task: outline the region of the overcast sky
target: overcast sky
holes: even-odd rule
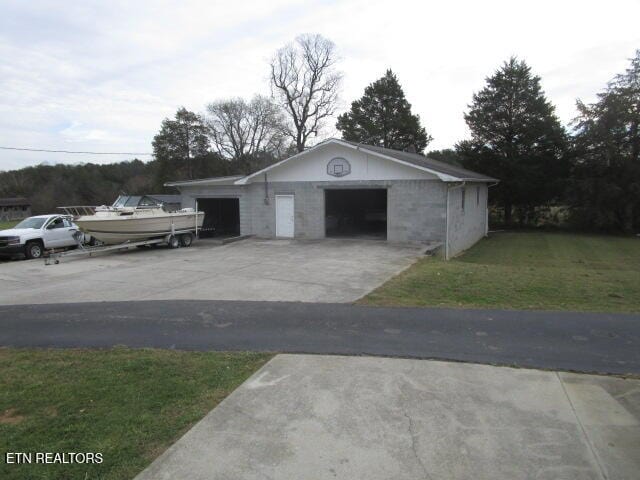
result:
[[[389,67],[397,74],[410,103],[434,139],[427,150],[451,147],[468,133],[462,116],[474,92],[483,87],[485,78],[512,54],[526,60],[542,80],[542,85],[565,125],[575,116],[575,98],[591,101],[613,75],[624,70],[640,43],[640,1],[455,1],[440,2],[388,0],[294,1],[285,0],[191,1],[0,1],[0,146],[72,150],[150,152],[152,139],[164,117],[171,116],[180,105],[201,113],[208,102],[224,97],[268,94],[268,62],[275,50],[301,33],[320,33],[337,43],[344,79],[341,97],[343,110]],[[44,162],[107,162],[123,160],[131,156],[97,156],[0,151],[0,171]]]

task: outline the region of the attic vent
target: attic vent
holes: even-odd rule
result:
[[[336,157],[331,159],[327,165],[327,174],[336,177],[342,177],[351,174],[351,166],[349,162],[345,159],[341,157]]]

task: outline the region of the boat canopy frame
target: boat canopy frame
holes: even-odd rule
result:
[[[154,208],[160,208],[165,206],[165,203],[147,195],[119,195],[111,206],[115,208],[132,207],[137,209]]]
[[[59,209],[64,211],[66,215],[76,218],[83,216],[88,216],[95,215],[97,209],[101,208],[106,209],[111,208],[115,210],[122,209],[133,209],[140,210],[156,208],[161,208],[168,213],[180,210],[178,209],[170,209],[166,208],[166,203],[146,195],[119,195],[112,205],[108,206],[99,206],[77,205],[57,207]]]

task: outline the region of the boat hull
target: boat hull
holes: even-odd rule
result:
[[[163,237],[173,232],[186,231],[194,231],[201,228],[204,218],[204,212],[195,212],[183,213],[178,212],[161,215],[137,215],[125,216],[107,215],[103,216],[95,215],[80,217],[73,220],[83,232],[106,244],[115,244]]]

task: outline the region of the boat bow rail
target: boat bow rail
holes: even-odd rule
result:
[[[94,206],[64,206],[62,207],[58,207],[58,209],[62,210],[68,215],[74,217],[72,218],[77,218],[83,216],[87,216],[94,215],[98,207]]]

